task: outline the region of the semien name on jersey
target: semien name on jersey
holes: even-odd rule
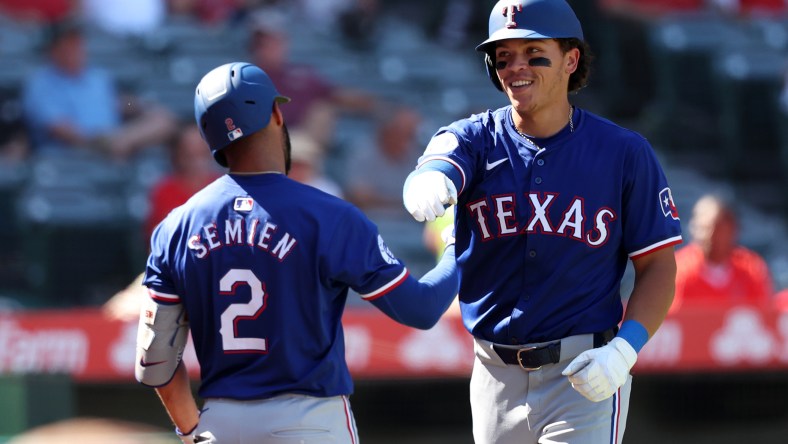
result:
[[[256,218],[250,219],[236,218],[224,220],[221,230],[216,222],[202,227],[199,232],[189,237],[187,247],[200,259],[207,257],[211,252],[225,246],[235,246],[256,247],[283,261],[296,245],[297,241],[290,233],[285,232],[281,235],[277,235],[277,225],[269,221],[261,221]]]

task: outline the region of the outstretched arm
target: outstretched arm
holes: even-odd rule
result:
[[[428,329],[434,326],[456,297],[459,286],[459,280],[455,257],[454,245],[448,245],[441,259],[435,267],[418,280],[410,276],[404,282],[382,297],[372,300],[372,304],[396,321],[405,325],[421,329]]]

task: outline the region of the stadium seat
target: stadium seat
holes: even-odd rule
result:
[[[135,259],[133,242],[140,242],[135,235],[139,228],[139,222],[130,216],[123,192],[129,176],[126,168],[88,155],[81,156],[71,151],[69,155],[59,154],[42,155],[32,159],[29,180],[17,195],[15,202],[19,228],[20,255],[24,263],[26,288],[45,304],[57,307],[99,304],[128,283],[142,267],[143,263],[132,263]]]
[[[651,29],[649,43],[655,71],[656,88],[653,116],[655,120],[657,143],[671,150],[692,149],[714,145],[719,142],[714,114],[716,110],[714,106],[720,93],[709,80],[713,74],[713,63],[719,48],[730,50],[740,47],[748,47],[752,37],[733,21],[712,15],[684,15],[667,17],[658,21]],[[638,63],[632,59],[626,63]]]
[[[780,127],[787,125],[779,106],[779,98],[785,73],[788,68],[788,54],[761,46],[737,50],[721,49],[714,62],[714,75],[711,82],[717,92],[714,104],[719,106],[718,128],[721,136],[720,145],[724,154],[730,177],[744,179],[755,177],[777,179],[784,173],[780,168]]]

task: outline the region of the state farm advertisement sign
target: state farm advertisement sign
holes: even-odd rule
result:
[[[137,323],[116,321],[106,317],[99,310],[82,309],[78,310],[21,312],[0,314],[0,374],[49,373],[66,373],[78,381],[133,381]],[[670,316],[640,354],[634,372],[640,374],[703,371],[746,371],[788,369],[788,314],[761,310],[750,307],[729,307],[715,310],[687,311]],[[399,325],[373,309],[349,309],[344,318],[348,363],[355,378],[469,377],[473,361],[473,342],[457,317],[446,315],[432,330],[420,331]],[[194,378],[198,375],[198,364],[190,343],[183,357]]]

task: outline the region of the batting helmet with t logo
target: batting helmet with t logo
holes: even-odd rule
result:
[[[485,53],[485,62],[488,75],[497,89],[503,90],[495,70],[495,43],[502,40],[511,39],[536,39],[575,38],[583,42],[584,38],[581,25],[574,12],[565,0],[499,0],[491,11],[489,19],[489,35],[487,39],[477,46],[476,50]]]

